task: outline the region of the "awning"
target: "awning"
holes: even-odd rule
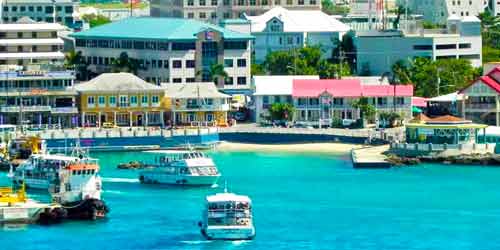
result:
[[[422,113],[422,110],[419,108],[415,106],[412,107],[412,112],[415,113]]]

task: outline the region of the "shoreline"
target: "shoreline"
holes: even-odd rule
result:
[[[215,150],[220,151],[229,151],[250,152],[248,151],[257,152],[276,152],[299,153],[325,153],[340,154],[349,153],[352,149],[356,149],[364,147],[365,145],[356,144],[340,143],[314,143],[280,144],[263,144],[241,143],[237,143],[222,141],[216,148]]]

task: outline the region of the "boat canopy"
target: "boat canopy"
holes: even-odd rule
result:
[[[207,196],[206,199],[208,203],[228,202],[242,202],[251,203],[251,199],[247,196],[241,195],[237,195],[233,193],[218,193],[218,194]]]

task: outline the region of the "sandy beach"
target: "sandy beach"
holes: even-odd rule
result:
[[[315,153],[333,153],[337,154],[342,153],[349,153],[351,149],[361,148],[363,145],[350,144],[340,143],[315,143],[293,144],[252,144],[242,143],[222,142],[218,145],[217,150],[222,151],[260,151],[287,152],[292,152]]]

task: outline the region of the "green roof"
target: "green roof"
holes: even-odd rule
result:
[[[195,41],[197,33],[206,30],[214,30],[222,33],[225,40],[244,40],[253,39],[253,36],[233,31],[214,25],[190,19],[172,18],[137,17],[133,18],[129,18],[103,25],[84,31],[73,33],[69,36],[76,38],[97,38],[120,39],[162,40],[177,41],[175,40]]]

